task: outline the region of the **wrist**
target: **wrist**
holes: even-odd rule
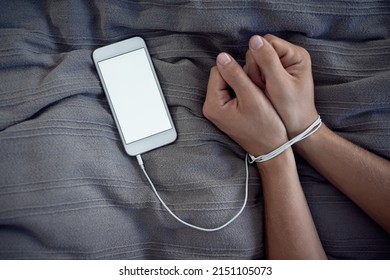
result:
[[[291,147],[287,149],[284,152],[277,156],[269,160],[264,162],[260,162],[256,163],[259,173],[263,176],[270,174],[279,174],[289,166],[294,166],[295,168],[295,160],[293,152],[291,148]]]
[[[249,154],[250,159],[249,162],[251,163],[255,162],[259,163],[268,161],[279,155],[296,143],[310,136],[318,130],[321,126],[322,122],[320,116],[318,116],[316,120],[300,134],[288,141],[274,150],[266,154],[261,155],[256,157],[251,154]]]
[[[305,154],[310,148],[312,146],[317,144],[315,143],[319,143],[320,140],[325,138],[328,133],[329,132],[330,132],[329,128],[323,123],[322,123],[321,127],[313,134],[299,142],[294,145],[294,151],[295,151],[301,155]]]
[[[291,120],[287,122],[286,123],[287,130],[289,139],[293,138],[301,133],[314,122],[319,115],[316,110],[314,110],[310,113],[306,113],[308,114],[306,117],[302,118],[298,118],[294,121]]]

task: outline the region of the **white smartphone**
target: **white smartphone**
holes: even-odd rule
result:
[[[177,134],[170,114],[159,82],[146,45],[144,40],[139,37],[134,37],[129,39],[96,49],[92,55],[95,65],[121,137],[124,146],[127,153],[132,156],[138,155],[173,142],[177,139]]]

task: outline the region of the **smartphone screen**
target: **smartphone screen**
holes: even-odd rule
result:
[[[109,98],[113,106],[115,115],[124,139],[125,143],[129,144],[156,134],[163,132],[172,128],[172,126],[166,111],[160,91],[149,62],[145,48],[140,48],[135,50],[104,60],[98,62],[98,63]]]

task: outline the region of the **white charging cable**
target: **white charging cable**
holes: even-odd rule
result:
[[[320,116],[318,116],[317,120],[303,132],[289,141],[268,154],[255,157],[247,153],[245,159],[246,176],[245,185],[245,195],[243,204],[238,213],[234,216],[228,221],[222,225],[214,228],[206,228],[194,225],[183,220],[176,215],[166,204],[160,196],[157,191],[153,183],[145,169],[141,154],[136,156],[138,162],[142,170],[151,186],[153,191],[158,199],[164,207],[176,220],[185,225],[198,230],[208,232],[212,232],[220,230],[226,227],[234,221],[243,211],[247,203],[248,197],[248,178],[249,180],[248,162],[252,164],[254,162],[263,162],[271,159],[277,156],[283,152],[297,142],[302,140],[311,135],[318,130],[322,122]]]
[[[136,157],[140,166],[151,186],[153,191],[157,197],[158,199],[164,207],[176,220],[185,225],[198,230],[208,232],[212,232],[220,230],[226,227],[234,221],[243,211],[247,203],[248,197],[248,179],[249,175],[248,166],[248,155],[247,153],[245,160],[246,173],[245,188],[245,196],[243,204],[241,208],[235,216],[234,216],[228,221],[222,225],[214,228],[206,228],[194,225],[185,221],[180,218],[167,206],[158,193],[153,183],[145,169],[141,155],[137,155]]]
[[[320,127],[322,123],[321,117],[319,115],[318,118],[304,131],[300,134],[295,137],[279,147],[267,154],[256,157],[250,154],[249,155],[250,158],[249,161],[251,164],[255,162],[264,162],[269,160],[277,156],[283,152],[294,144],[306,138],[316,132]]]

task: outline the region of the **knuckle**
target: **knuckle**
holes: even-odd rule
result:
[[[230,70],[230,74],[233,79],[237,79],[241,78],[242,74],[242,69],[238,67],[232,67]]]
[[[298,53],[300,57],[301,60],[306,63],[310,63],[311,62],[311,58],[310,54],[305,48],[301,47],[297,47],[298,49]]]
[[[210,76],[216,74],[217,71],[218,73],[218,69],[217,66],[213,66],[210,71]]]
[[[253,57],[251,51],[248,49],[245,56],[246,58],[247,63],[252,61],[253,59]]]
[[[227,83],[231,85],[242,79],[245,73],[243,69],[237,64],[232,64],[230,65],[224,69],[223,74],[224,77]]]
[[[210,111],[209,107],[207,103],[206,102],[203,106],[202,111],[203,115],[208,119],[211,119]]]
[[[265,36],[264,34],[264,38],[269,42],[273,41],[276,37],[274,35],[270,34],[266,34]]]
[[[265,46],[262,50],[261,57],[260,56],[261,61],[267,65],[267,64],[271,63],[276,59],[277,55],[276,51],[274,49],[271,45],[267,45],[269,46]]]
[[[300,48],[302,52],[303,57],[306,59],[310,59],[310,53],[304,48],[300,47]]]

